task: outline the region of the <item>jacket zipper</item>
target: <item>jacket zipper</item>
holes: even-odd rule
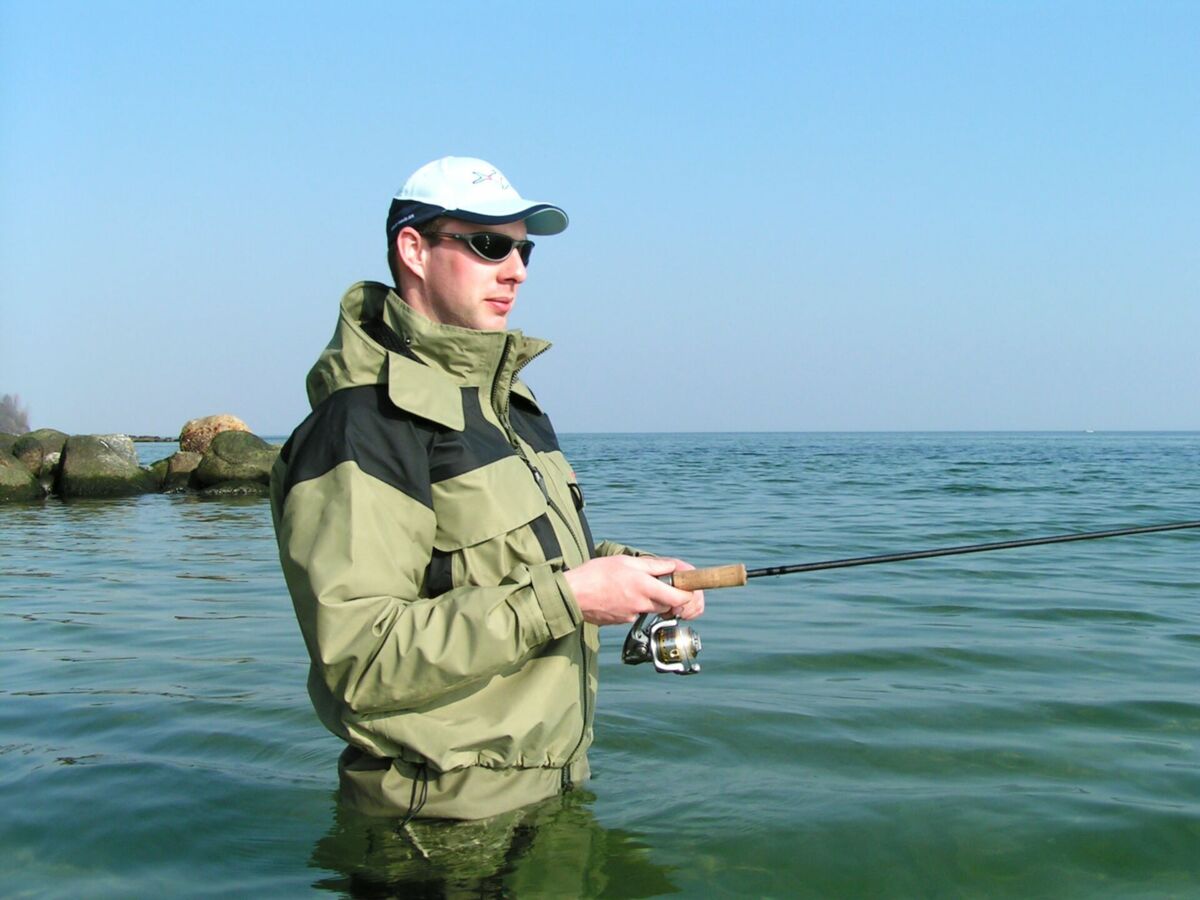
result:
[[[515,367],[503,396],[503,408],[497,412],[510,442],[530,471],[550,509],[559,516],[579,551],[582,559],[587,560],[590,555],[566,516],[550,496],[542,473],[524,451],[509,421],[508,411],[510,394],[519,372],[545,350],[541,350]],[[585,630],[582,623],[578,630],[581,653],[581,694],[582,720],[580,737],[562,769],[562,791],[569,791],[573,786],[570,774],[570,767],[586,738],[590,708],[588,700],[588,675],[590,656],[586,641]],[[497,370],[498,374],[502,373],[514,340],[507,335]],[[499,385],[493,384],[493,406],[495,399],[495,388]]]
[[[521,370],[545,350],[541,350],[515,368],[509,381],[508,389],[503,395],[504,402],[503,407],[498,413],[506,431],[509,442],[529,469],[543,496],[551,510],[558,515],[572,539],[583,560],[591,558],[585,542],[576,532],[569,519],[550,495],[542,473],[531,459],[526,455],[510,425],[508,415],[508,399],[512,386]],[[506,338],[505,346],[500,359],[498,370],[502,371],[512,345],[512,336]]]

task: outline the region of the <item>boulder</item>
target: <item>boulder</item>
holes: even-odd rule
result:
[[[0,433],[0,456],[12,456],[12,449],[19,436],[14,434],[6,433]]]
[[[23,463],[36,476],[53,474],[53,461],[47,466],[46,459],[55,454],[61,454],[68,437],[65,433],[52,429],[38,429],[21,436],[14,442],[11,453]]]
[[[192,484],[198,487],[205,488],[227,481],[250,481],[265,485],[269,484],[270,472],[280,449],[269,444],[250,432],[242,431],[225,431],[216,435],[192,475]]]
[[[161,492],[165,490],[165,485],[168,472],[168,458],[162,458],[150,464],[146,469],[150,476],[153,486],[153,490]]]
[[[0,502],[39,500],[44,496],[44,492],[36,476],[24,465],[12,456],[0,455]]]
[[[186,489],[192,474],[199,464],[203,455],[197,452],[180,451],[163,461],[166,467],[161,489],[167,492],[178,492]]]
[[[179,437],[180,450],[189,452],[206,453],[216,435],[226,431],[236,431],[249,433],[249,429],[243,421],[233,415],[221,414],[189,420],[181,429]]]
[[[154,474],[139,465],[133,443],[127,435],[105,435],[75,435],[68,438],[63,449],[61,466],[56,484],[58,493],[65,498],[130,496],[157,490]]]

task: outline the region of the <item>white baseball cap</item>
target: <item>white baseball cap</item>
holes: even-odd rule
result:
[[[479,224],[500,224],[524,220],[529,234],[550,235],[564,231],[570,221],[563,210],[551,204],[524,199],[497,168],[481,159],[447,156],[427,164],[415,171],[393,199],[387,219],[387,230],[389,243],[400,229],[407,226],[415,228],[442,215]]]

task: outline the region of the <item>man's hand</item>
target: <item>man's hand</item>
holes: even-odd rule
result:
[[[670,558],[619,556],[598,557],[563,573],[574,594],[585,621],[600,625],[631,623],[640,613],[674,614],[683,619],[697,618],[704,611],[704,595],[702,591],[689,592],[680,590],[658,580],[658,576],[695,568],[684,561]]]

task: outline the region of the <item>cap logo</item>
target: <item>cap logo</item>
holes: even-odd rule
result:
[[[471,170],[475,178],[472,184],[480,184],[486,182],[496,182],[501,190],[510,190],[511,186],[500,172],[494,168],[487,172],[481,172],[477,170]]]

